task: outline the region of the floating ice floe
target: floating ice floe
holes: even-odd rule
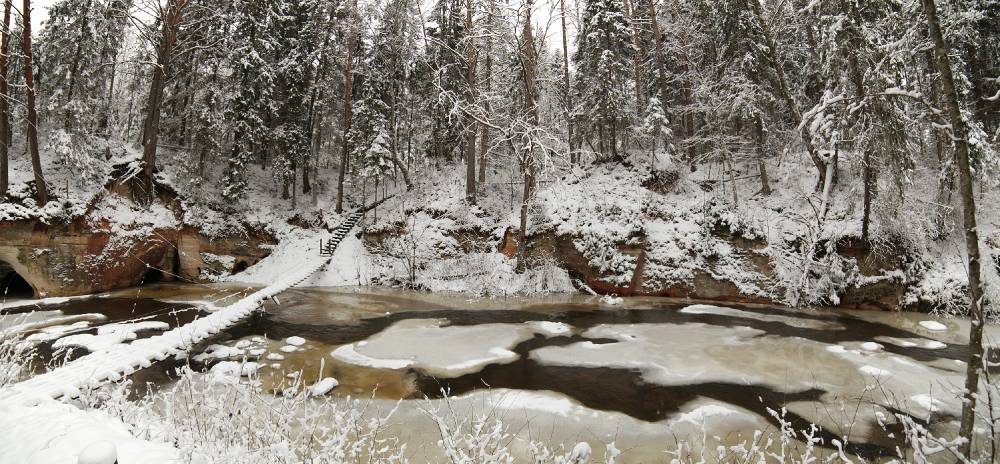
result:
[[[447,321],[434,319],[410,319],[398,322],[366,340],[342,346],[334,350],[331,355],[342,362],[369,367],[395,369],[413,367],[431,375],[447,378],[452,378],[477,371],[490,364],[514,362],[519,356],[511,350],[518,344],[533,337],[535,332],[525,324],[485,324],[473,326],[455,326],[445,325]]]
[[[679,312],[684,314],[703,315],[715,315],[757,320],[761,321],[781,323],[793,327],[806,328],[829,329],[837,330],[843,329],[843,325],[837,322],[802,318],[787,315],[777,314],[762,314],[750,311],[732,308],[701,304],[684,307]]]

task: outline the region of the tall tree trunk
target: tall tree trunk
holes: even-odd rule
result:
[[[818,177],[817,190],[824,188],[826,164],[813,143],[811,130],[809,124],[802,124],[803,116],[793,96],[780,59],[777,44],[772,35],[768,24],[765,20],[760,3],[752,0],[750,3],[764,37],[767,46],[766,57],[771,67],[775,72],[779,90],[793,118],[793,122],[799,126],[800,135],[809,156],[817,170]]]
[[[157,64],[154,68],[154,72],[147,103],[147,115],[144,127],[143,147],[144,171],[144,178],[146,189],[146,202],[151,203],[155,195],[154,188],[154,178],[160,117],[167,72],[169,68],[171,55],[176,42],[178,29],[181,21],[183,9],[189,0],[168,0],[167,7],[162,23],[162,35]]]
[[[642,77],[640,45],[639,38],[639,30],[636,17],[637,13],[633,7],[632,0],[625,0],[626,12],[629,17],[630,31],[633,44],[633,59],[636,105],[636,114],[640,116],[645,106],[644,89],[644,85]]]
[[[473,0],[466,0],[467,67],[467,82],[468,86],[467,101],[470,112],[476,100],[476,74],[477,56],[475,46],[473,26]],[[476,136],[478,124],[473,117],[467,115],[466,142],[466,162],[467,166],[466,179],[466,201],[471,205],[476,204]]]
[[[324,11],[323,16],[326,26],[323,35],[323,40],[319,49],[320,57],[311,86],[309,109],[309,116],[307,124],[307,132],[314,141],[305,159],[303,169],[302,190],[303,194],[311,193],[313,187],[309,177],[310,169],[318,163],[319,146],[318,142],[319,138],[318,134],[322,129],[323,112],[317,109],[317,102],[320,95],[319,89],[324,81],[328,65],[328,54],[329,39],[332,35],[334,23],[331,18],[334,8]]]
[[[524,270],[526,266],[526,237],[527,219],[530,199],[532,195],[535,179],[535,172],[534,147],[533,139],[539,123],[539,109],[535,99],[535,76],[537,59],[535,55],[532,18],[533,0],[526,0],[522,50],[522,60],[524,71],[525,100],[529,111],[528,146],[522,162],[523,180],[522,200],[520,211],[517,252],[518,256],[516,266],[518,270]]]
[[[965,456],[971,458],[972,440],[974,432],[975,412],[980,375],[983,368],[983,333],[985,322],[983,307],[984,291],[981,280],[979,239],[978,234],[972,173],[970,166],[968,131],[959,106],[959,97],[948,53],[950,49],[945,40],[937,14],[935,0],[922,0],[930,38],[934,45],[937,66],[943,91],[942,96],[951,127],[958,167],[963,208],[963,214],[968,264],[969,287],[971,300],[970,309],[971,323],[969,341],[969,354],[959,434],[964,440],[960,449]]]
[[[36,93],[35,89],[32,62],[31,35],[30,0],[23,0],[23,38],[24,60],[24,70],[27,99],[27,140],[30,152],[33,173],[36,186],[38,206],[42,207],[49,202],[48,190],[42,172],[38,143],[37,123],[38,121],[35,102]]]
[[[349,165],[348,160],[350,151],[348,136],[351,124],[352,87],[353,73],[353,50],[355,46],[357,29],[356,20],[357,0],[352,0],[352,10],[349,13],[350,26],[345,62],[344,105],[340,168],[338,175],[336,212],[343,213],[344,184],[346,171]]]
[[[865,97],[864,77],[857,54],[858,49],[862,46],[862,37],[858,29],[860,17],[853,2],[849,5],[842,3],[842,8],[849,12],[846,30],[850,46],[842,47],[847,59],[850,78],[855,90],[855,96],[861,102]],[[863,174],[863,212],[861,234],[861,241],[867,243],[869,240],[869,236],[871,217],[871,205],[877,186],[873,167],[872,150],[866,147],[863,156],[862,164]],[[881,102],[877,101],[873,103],[876,112],[880,112]]]
[[[560,12],[562,40],[563,63],[564,67],[563,72],[563,85],[565,109],[565,116],[567,127],[567,147],[571,164],[575,164],[578,162],[577,155],[573,149],[573,130],[572,115],[573,107],[570,80],[568,52],[568,36],[566,23],[565,0],[560,0]]]
[[[64,108],[64,129],[69,132],[73,123],[74,114],[72,108],[72,104],[75,94],[76,78],[79,73],[79,69],[81,50],[83,44],[83,40],[78,40],[76,44],[69,71],[69,81],[67,87],[66,105]],[[91,0],[86,0],[84,4],[83,13],[79,19],[80,23],[80,27],[79,31],[81,39],[88,27],[89,10],[91,6]]]
[[[0,202],[6,196],[9,186],[9,161],[10,123],[8,85],[8,76],[10,28],[10,16],[12,8],[12,0],[5,0],[4,7],[3,28],[0,32]]]
[[[664,54],[662,46],[662,34],[659,27],[657,14],[655,6],[655,0],[648,0],[648,13],[650,17],[655,46],[654,55],[657,67],[657,82],[660,96],[659,97],[662,111],[664,115],[668,115],[668,89],[666,69]],[[664,146],[668,148],[669,140],[666,140]]]

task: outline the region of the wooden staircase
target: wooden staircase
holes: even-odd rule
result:
[[[336,249],[339,244],[362,218],[364,214],[364,210],[360,210],[352,213],[334,230],[333,235],[328,241],[320,240],[320,256],[325,257],[333,256]]]

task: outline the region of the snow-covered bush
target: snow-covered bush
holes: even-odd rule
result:
[[[487,251],[463,254],[453,258],[439,260],[429,263],[417,280],[417,286],[434,291],[452,291],[487,297],[525,296],[572,292],[576,291],[566,270],[560,267],[554,259],[544,258],[530,261],[522,272],[516,272],[515,260],[497,252]]]
[[[240,381],[238,375],[230,378],[205,376],[184,370],[174,387],[151,394],[138,401],[128,401],[128,385],[124,384],[107,388],[83,398],[85,406],[96,408],[122,420],[137,438],[172,443],[179,449],[182,462],[196,463],[219,462],[238,462],[248,464],[337,463],[368,462],[374,464],[405,463],[405,447],[385,432],[393,411],[379,411],[368,401],[352,399],[340,400],[312,395],[308,390],[291,384],[281,395],[262,393],[254,380]]]
[[[617,165],[603,165],[595,168],[585,177],[577,182],[563,183],[539,192],[538,203],[542,206],[545,221],[529,232],[536,233],[550,226],[557,235],[571,237],[575,248],[588,260],[590,266],[600,272],[610,284],[626,285],[631,279],[637,264],[636,258],[622,251],[622,246],[640,246],[644,230],[644,212],[649,200],[649,191],[642,187],[642,182],[649,175]]]
[[[25,343],[23,339],[18,335],[8,334],[0,330],[0,388],[10,385],[19,381],[23,380],[26,375],[31,372],[31,364],[30,360],[33,359],[33,349],[31,344]]]

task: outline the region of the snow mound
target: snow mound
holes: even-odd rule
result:
[[[311,395],[316,396],[321,396],[326,394],[334,388],[340,384],[335,378],[330,377],[326,377],[309,387],[309,391]]]

